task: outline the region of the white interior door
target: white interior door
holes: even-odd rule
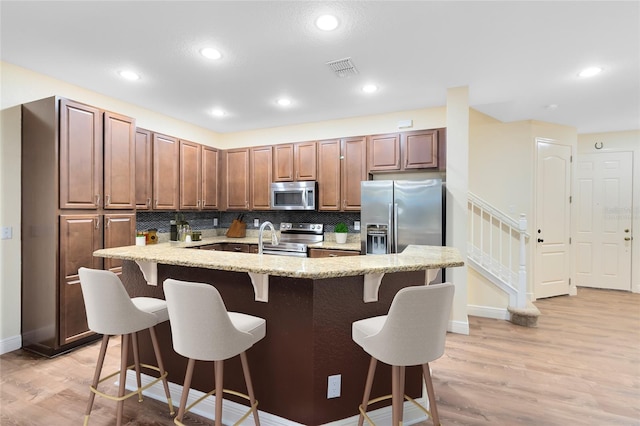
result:
[[[632,189],[632,176],[633,158],[631,152],[602,152],[590,154],[580,154],[577,165],[577,189],[576,193],[578,214],[576,240],[576,284],[580,286],[631,291],[631,287]]]
[[[570,206],[571,184],[571,146],[552,143],[537,139],[536,227],[533,238],[536,245],[536,256],[534,288],[536,298],[542,298],[560,295],[569,294],[570,280]]]

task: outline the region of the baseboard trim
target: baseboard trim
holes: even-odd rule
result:
[[[223,424],[234,424],[247,412],[247,406],[228,400],[224,400]],[[404,402],[404,420],[403,424],[409,426],[427,420],[427,416],[410,402]],[[261,426],[303,426],[305,425],[259,410]],[[215,412],[215,396],[210,396],[194,408],[193,413],[211,420]],[[392,424],[391,407],[384,407],[367,413],[376,424]],[[150,398],[166,402],[166,397],[160,381],[142,393]],[[178,405],[182,394],[182,386],[169,381],[169,388],[176,413],[178,409]],[[328,423],[321,426],[351,426],[358,423],[358,415]],[[127,374],[126,389],[131,390],[137,389],[135,371],[129,370]],[[205,394],[203,392],[192,389],[189,394],[187,406]],[[426,390],[423,385],[423,396],[415,401],[427,407],[428,403],[426,396]],[[142,374],[141,380],[143,386],[154,380],[150,375]],[[246,420],[252,422],[251,416]],[[256,395],[258,402],[260,397]]]
[[[485,306],[471,305],[467,305],[467,311],[468,315],[476,316],[480,317],[496,319],[505,320],[510,320],[510,314],[506,308],[498,308]]]
[[[22,340],[21,335],[17,335],[4,339],[0,340],[0,355],[14,351],[20,349],[22,346]]]
[[[450,321],[448,327],[447,331],[458,334],[469,335],[469,325],[468,321],[464,322],[462,321]]]

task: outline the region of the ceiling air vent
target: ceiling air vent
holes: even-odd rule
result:
[[[351,57],[338,60],[332,61],[326,63],[336,75],[340,78],[358,74],[358,72],[354,65],[351,61]]]

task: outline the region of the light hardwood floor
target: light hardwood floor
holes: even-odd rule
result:
[[[537,328],[525,328],[503,321],[470,317],[470,336],[448,334],[445,355],[431,364],[442,425],[640,425],[640,294],[580,288],[576,297],[566,296],[541,300],[535,303],[542,313]],[[21,350],[0,356],[0,425],[81,425],[88,393],[87,389],[97,357],[98,345],[94,344],[51,360],[38,357]],[[132,398],[125,403],[125,424],[137,426],[173,424],[165,404],[147,398],[141,405]],[[115,416],[115,403],[97,397],[90,426],[113,425]],[[110,352],[105,368],[115,369],[118,361],[117,350]],[[189,424],[212,424],[191,416]],[[119,341],[113,341],[113,348],[119,347]],[[427,421],[419,426],[431,425]]]

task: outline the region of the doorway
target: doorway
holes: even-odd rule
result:
[[[577,189],[576,193],[578,216],[576,226],[576,285],[587,287],[631,291],[632,245],[632,186],[633,152],[600,152],[596,153],[581,154],[577,164]]]
[[[536,223],[532,241],[535,245],[535,253],[534,294],[536,299],[569,294],[570,286],[570,275],[571,253],[570,243],[571,189],[571,173],[572,147],[568,145],[562,145],[545,139],[537,138],[536,143],[537,154],[536,167]]]

